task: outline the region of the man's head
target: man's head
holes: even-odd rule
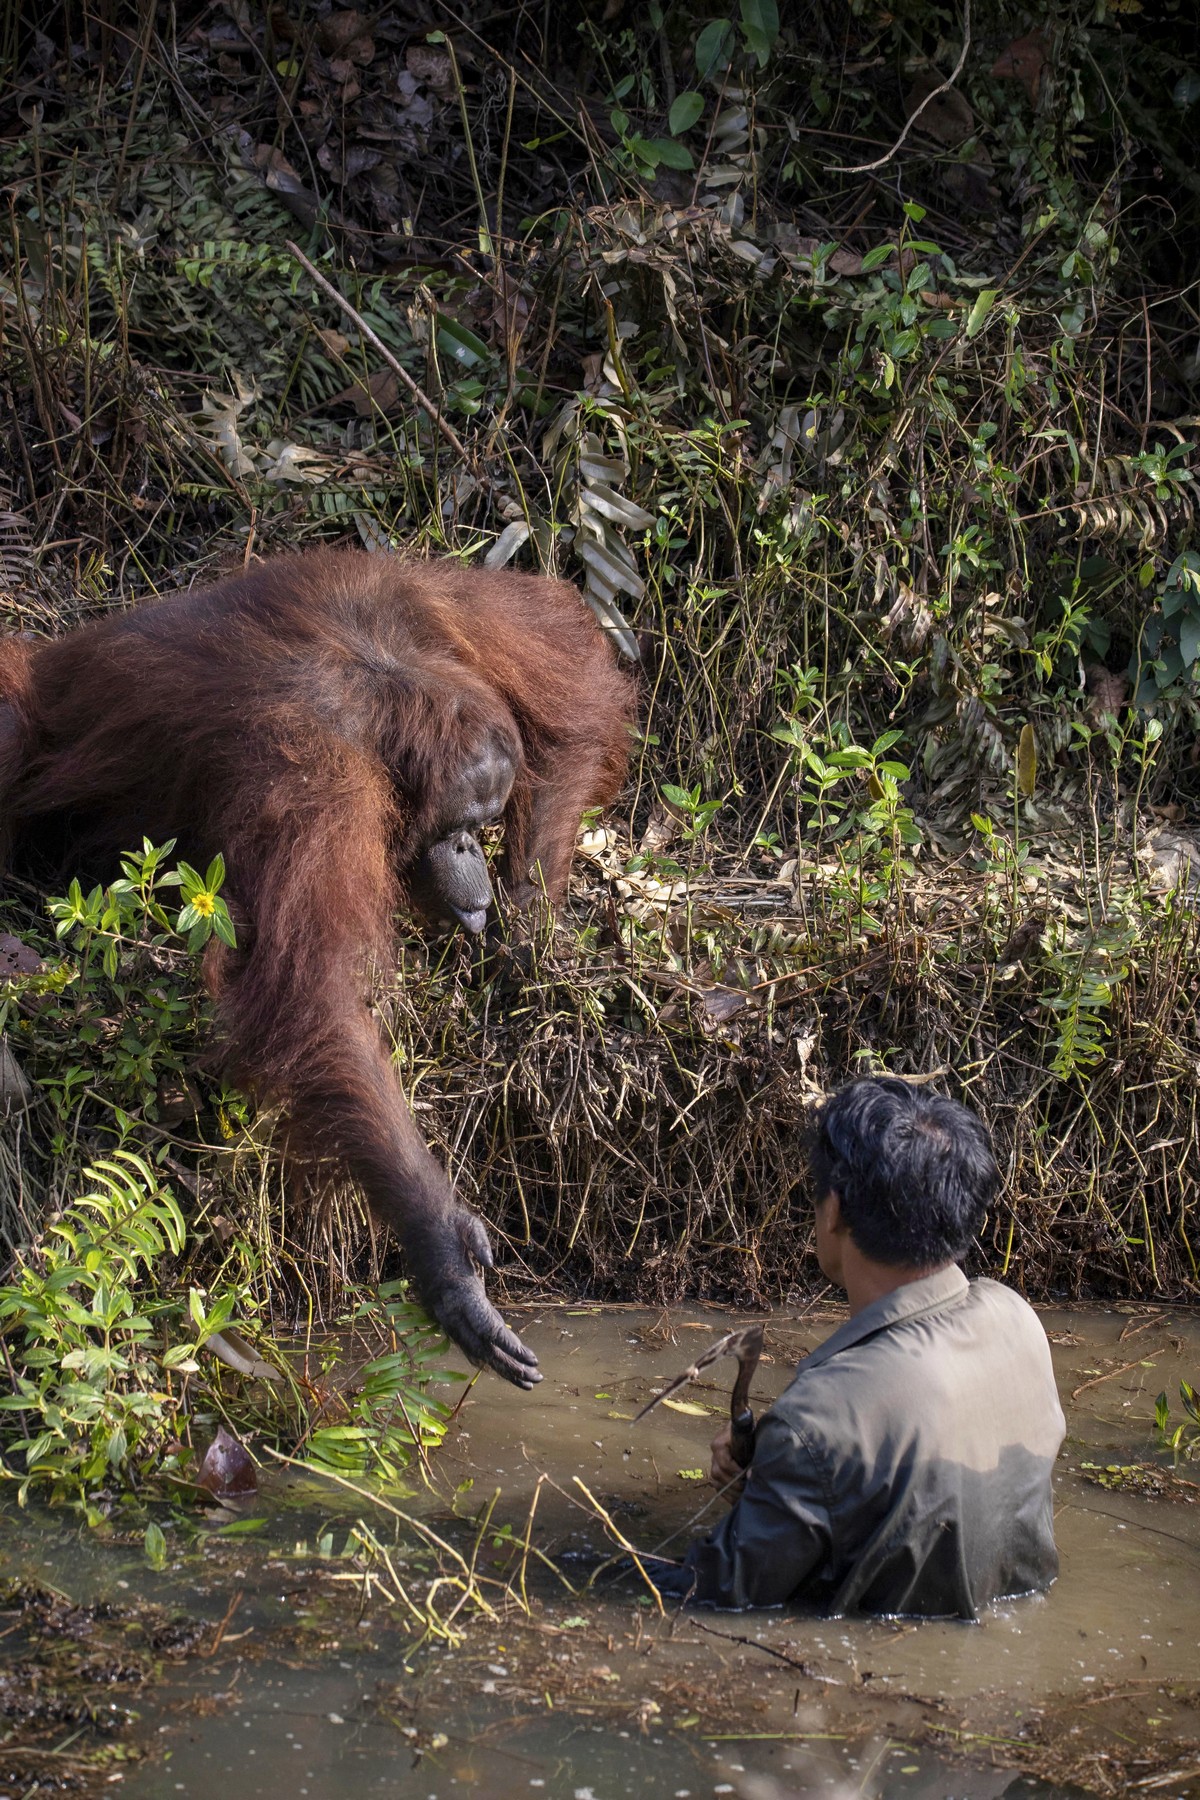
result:
[[[838,1196],[838,1221],[862,1256],[894,1269],[927,1270],[959,1260],[966,1252],[998,1190],[1000,1179],[987,1133],[978,1118],[961,1104],[891,1076],[854,1080],[826,1102],[819,1113],[809,1158],[819,1221],[828,1195]]]

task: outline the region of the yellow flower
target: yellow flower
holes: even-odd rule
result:
[[[197,913],[206,917],[211,917],[215,911],[215,902],[213,896],[205,891],[195,895],[191,900],[191,904]]]

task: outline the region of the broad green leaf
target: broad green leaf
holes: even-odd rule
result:
[[[677,136],[690,129],[700,117],[704,109],[704,100],[701,94],[693,90],[687,90],[678,94],[671,106],[669,114],[669,128],[672,135]]]
[[[212,922],[213,928],[219,939],[232,949],[236,949],[237,945],[236,933],[231,918],[223,904],[219,904],[218,908],[213,917]]]
[[[439,313],[436,319],[437,342],[439,350],[448,355],[465,367],[472,367],[488,359],[489,353],[486,344],[474,333],[451,318]]]
[[[660,165],[680,169],[691,169],[694,165],[694,159],[686,146],[671,138],[649,138],[639,135],[632,135],[626,139],[626,147],[643,170],[656,170]]]
[[[779,15],[776,0],[741,0],[741,12],[743,31],[748,48],[757,58],[760,68],[765,67],[779,34]]]
[[[700,79],[705,80],[728,54],[728,42],[733,30],[732,21],[725,16],[709,22],[701,31],[696,41],[695,56]]]

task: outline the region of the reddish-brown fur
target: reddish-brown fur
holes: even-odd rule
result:
[[[563,893],[582,810],[612,800],[625,772],[632,688],[574,588],[537,577],[324,549],[272,560],[206,590],[176,595],[41,644],[11,639],[0,645],[0,830],[34,845],[50,826],[71,859],[102,875],[121,849],[174,836],[191,862],[225,854],[231,907],[243,923],[238,951],[209,955],[226,1067],[260,1096],[283,1101],[311,1149],[338,1157],[361,1183],[376,1216],[398,1231],[422,1296],[468,1353],[524,1386],[536,1378],[531,1357],[486,1301],[473,1261],[491,1262],[482,1224],[459,1204],[406,1107],[364,993],[366,965],[389,966],[393,945],[392,915],[414,862],[437,828],[440,796],[483,732],[509,745],[517,773],[505,813],[504,886],[516,907]]]

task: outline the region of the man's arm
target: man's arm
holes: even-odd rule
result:
[[[772,1413],[759,1421],[753,1458],[744,1492],[728,1516],[709,1537],[689,1550],[684,1569],[695,1577],[690,1599],[731,1608],[780,1605],[796,1596],[827,1563],[832,1541],[828,1509],[816,1465],[800,1437]]]

